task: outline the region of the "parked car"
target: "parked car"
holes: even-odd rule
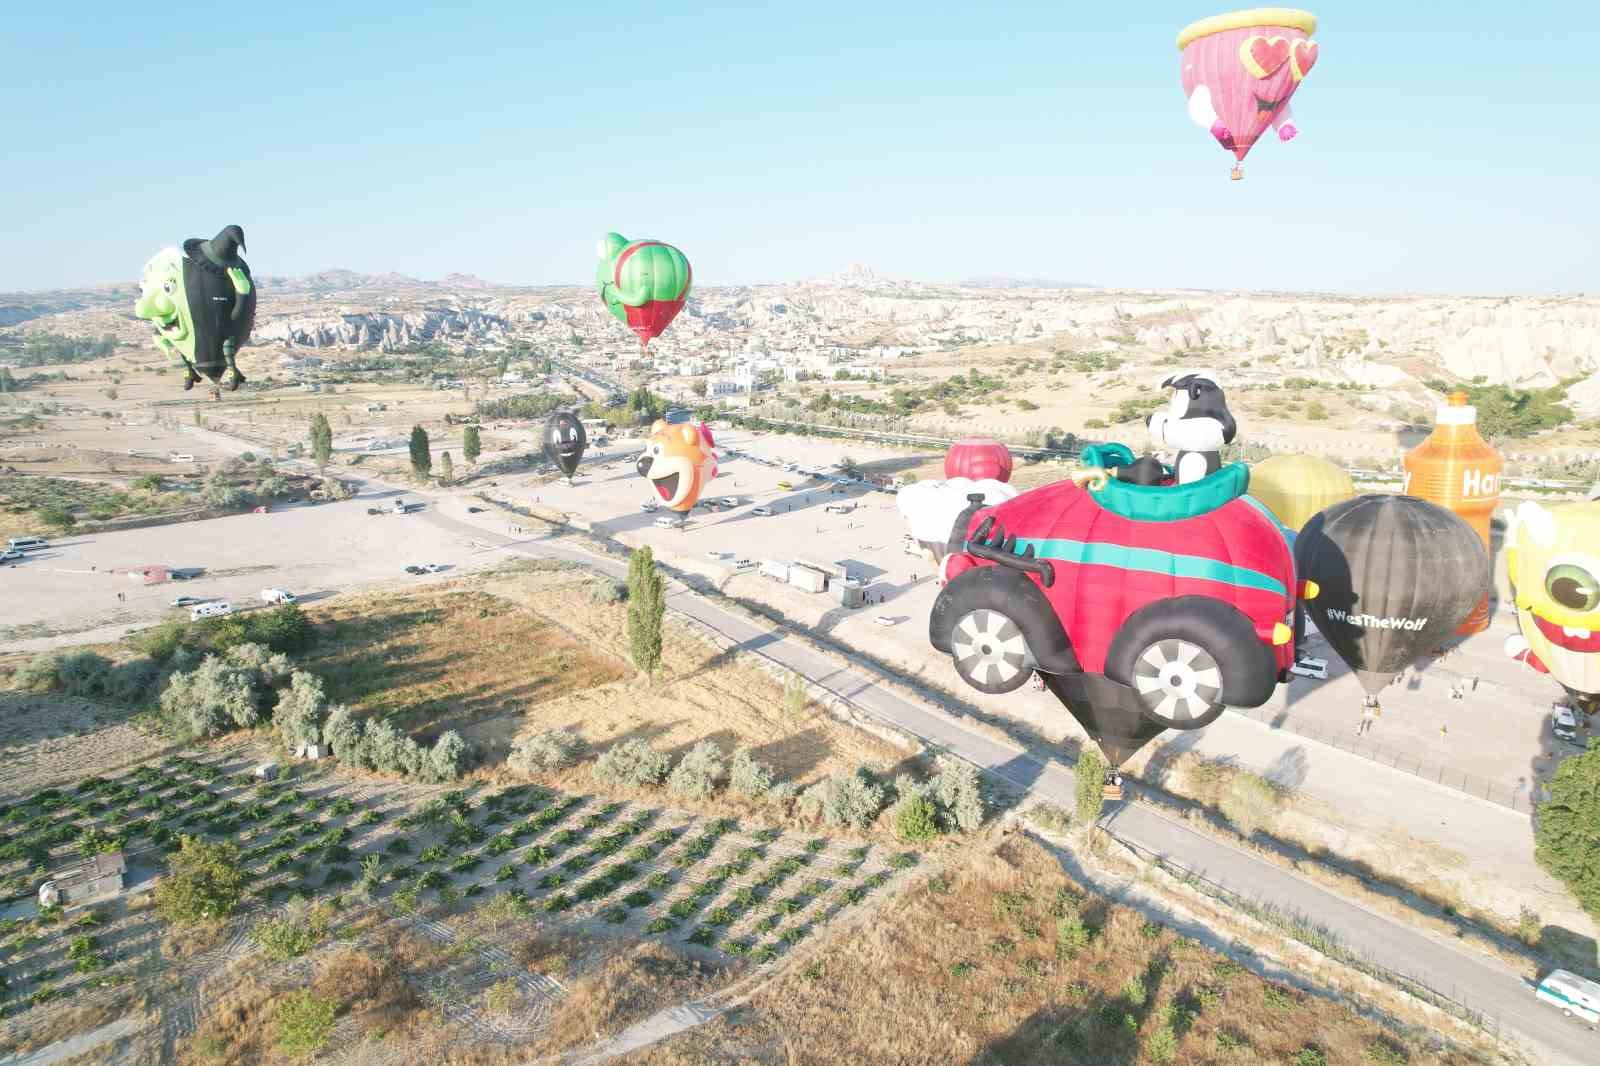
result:
[[[751,514],[757,516],[772,516],[774,512],[771,507],[763,506],[759,506],[752,509]]]
[[[445,568],[442,564],[432,563],[422,565],[421,569],[427,573],[434,574],[443,572]]]
[[[181,595],[176,597],[171,601],[170,606],[174,608],[181,608],[193,606],[204,602],[201,598],[192,596]]]
[[[420,575],[427,572],[421,567],[417,565],[409,565],[404,568],[405,573],[416,575]]]
[[[0,563],[17,561],[25,558],[25,554],[22,550],[8,549],[0,552]]]
[[[880,614],[873,617],[874,622],[880,626],[891,627],[897,624],[897,620],[889,616]]]
[[[739,506],[739,501],[737,497],[729,496],[724,496],[721,501],[724,506],[731,508]]]
[[[659,528],[670,529],[679,528],[681,524],[681,520],[675,517],[664,515],[654,519],[654,525]]]
[[[754,562],[747,558],[739,558],[734,561],[733,566],[734,570],[740,570],[749,569],[754,567]]]
[[[1552,727],[1553,734],[1560,739],[1576,743],[1578,739],[1577,731],[1578,721],[1572,708],[1564,704],[1559,703],[1553,706]]]
[[[231,604],[225,601],[214,601],[201,603],[191,608],[190,616],[192,621],[199,621],[206,618],[227,616],[233,613]]]
[[[657,508],[657,503],[653,500],[648,499],[641,504],[641,510],[647,513],[654,512]]]
[[[466,510],[468,514],[476,514],[485,512],[485,508],[473,506],[469,506]]]

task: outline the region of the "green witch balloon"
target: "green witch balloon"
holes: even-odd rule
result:
[[[134,314],[153,323],[157,345],[187,370],[184,389],[191,389],[203,376],[218,383],[224,370],[230,371],[229,388],[234,391],[246,380],[235,363],[238,350],[248,343],[255,315],[256,293],[248,266],[239,254],[246,247],[241,227],[230,224],[209,240],[195,238],[184,241],[181,247],[163,248],[145,264]]]
[[[600,242],[598,249],[600,260],[596,275],[599,294],[611,313],[639,337],[642,349],[667,328],[684,305],[692,284],[692,267],[679,249],[655,240],[629,240],[613,232]]]

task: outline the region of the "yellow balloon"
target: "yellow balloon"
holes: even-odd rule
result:
[[[1514,589],[1520,630],[1533,654],[1555,679],[1571,691],[1593,697],[1600,689],[1600,611],[1600,501],[1544,507],[1531,501],[1520,504],[1508,529],[1505,551],[1509,577]]]
[[[1352,498],[1357,494],[1354,485],[1346,470],[1327,460],[1307,455],[1277,455],[1256,464],[1250,470],[1249,494],[1263,504],[1287,527],[1298,532],[1313,515],[1328,507]]]

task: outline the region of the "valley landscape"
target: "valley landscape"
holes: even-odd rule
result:
[[[1594,301],[1346,298],[912,284],[852,271],[796,286],[697,290],[672,333],[641,356],[587,292],[331,273],[260,281],[263,303],[239,392],[184,391],[131,316],[129,288],[0,296],[7,381],[0,452],[5,532],[51,540],[7,569],[6,818],[25,829],[5,874],[12,894],[104,841],[128,855],[130,887],[113,900],[56,917],[13,903],[4,1030],[13,1050],[51,1048],[90,1033],[95,1061],[280,1061],[290,1017],[337,1061],[386,1061],[402,1044],[430,1061],[720,1061],[746,1053],[770,1061],[1516,1061],[1513,1045],[1558,1062],[1562,1047],[1503,1018],[1501,997],[1389,966],[1287,911],[1240,912],[1220,871],[1183,863],[1150,884],[1137,839],[1073,818],[1073,797],[994,765],[950,769],[993,743],[1066,773],[1090,741],[1047,695],[988,697],[963,689],[920,626],[938,587],[904,551],[890,482],[941,477],[941,439],[993,434],[1017,449],[1019,486],[1060,480],[1083,442],[1140,439],[1161,380],[1200,366],[1217,374],[1240,421],[1239,456],[1313,451],[1390,491],[1446,388],[1471,389],[1508,462],[1504,501],[1582,499],[1600,472],[1600,342]],[[1483,972],[1533,981],[1550,963],[1596,971],[1594,920],[1534,860],[1529,815],[1571,749],[1548,736],[1546,682],[1503,658],[1504,616],[1387,701],[1391,718],[1365,746],[1347,742],[1353,677],[1293,682],[1268,707],[1154,744],[1131,763],[1142,805],[1247,858],[1469,951]],[[723,507],[669,530],[650,520],[634,464],[650,419],[675,402],[717,425]],[[197,726],[164,691],[202,655],[262,643],[290,660],[259,675],[252,723]],[[184,834],[239,851],[251,889],[222,919],[174,923],[159,900]],[[656,676],[637,673],[618,558],[648,545],[669,576],[671,608]],[[745,558],[804,558],[864,576],[869,611],[849,611],[756,574]],[[334,715],[420,743],[417,768],[333,744],[333,762],[293,759],[296,735],[320,742]],[[580,407],[596,432],[577,478],[560,480],[539,451],[545,414]],[[866,1018],[971,1005],[893,1038],[874,1022],[844,1030],[824,1020],[866,1002]],[[880,717],[829,662],[921,707],[925,728]],[[178,592],[243,610],[232,630],[171,609]],[[931,843],[902,819],[921,782],[933,789]],[[600,768],[621,747],[661,769],[616,779]],[[1442,692],[1472,678],[1473,695],[1438,735]],[[433,476],[418,482],[409,447],[414,426],[427,433]],[[245,609],[264,585],[295,590],[299,606]],[[1239,781],[1264,782],[1270,806],[1245,819]],[[820,664],[802,671],[763,648],[774,637]],[[550,735],[574,738],[548,766],[528,761]],[[702,610],[732,611],[750,636],[706,624]],[[309,727],[276,711],[304,686]],[[330,425],[330,454],[319,463],[308,426]],[[275,639],[272,618],[287,611],[304,634]],[[286,948],[274,939],[285,921],[311,929]]]
[[[714,4],[168,5],[157,12],[90,0],[8,11],[0,275],[0,1066],[1591,1066],[1600,1061],[1600,280],[1590,9],[1345,3],[1334,12],[1143,5]]]

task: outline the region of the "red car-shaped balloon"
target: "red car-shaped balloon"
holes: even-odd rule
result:
[[[1252,707],[1265,702],[1293,662],[1298,593],[1293,557],[1282,529],[1261,504],[1246,496],[1249,468],[1237,462],[1187,486],[1149,486],[1120,482],[1096,467],[989,508],[972,508],[957,521],[965,533],[965,548],[946,557],[946,581],[930,617],[930,641],[952,657],[963,680],[987,694],[1008,692],[1027,684],[1032,674],[1099,675],[1123,687],[1148,720],[1165,728],[1194,729],[1211,723],[1226,705]]]

